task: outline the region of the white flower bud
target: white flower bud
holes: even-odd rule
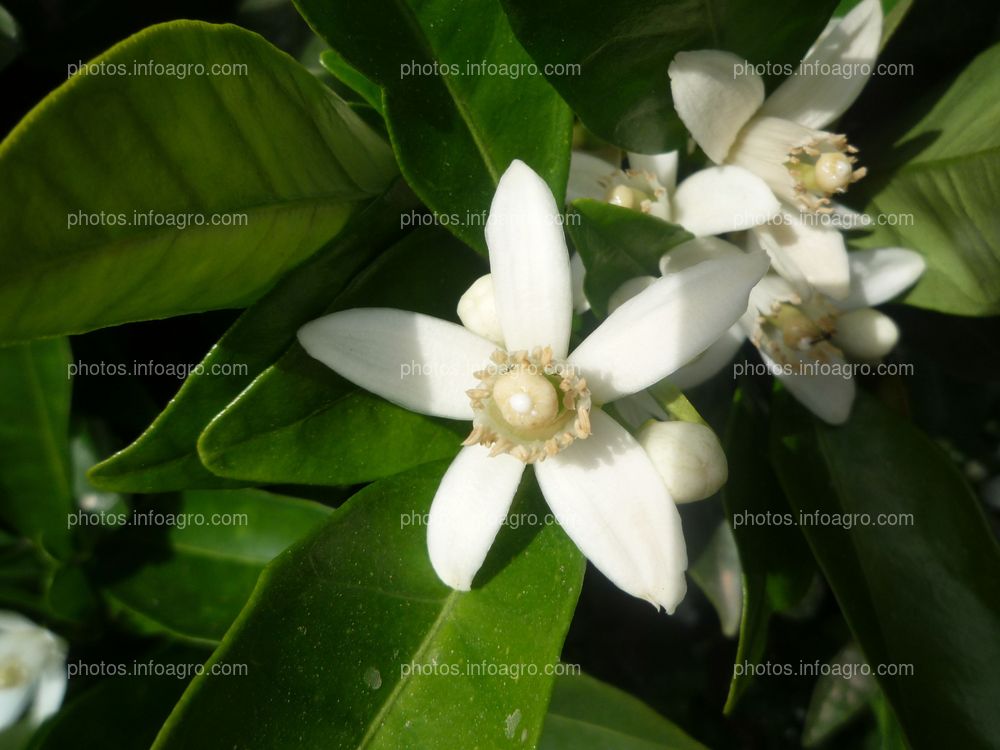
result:
[[[14,612],[0,611],[0,730],[10,727],[26,716],[31,726],[36,726],[57,710],[62,701],[67,683],[65,664],[66,646],[63,640],[51,632]]]
[[[457,314],[463,325],[471,331],[503,347],[504,339],[496,309],[494,289],[491,274],[486,274],[475,281],[461,297],[457,307]]]
[[[899,338],[899,329],[890,317],[872,308],[862,308],[839,315],[836,321],[836,332],[833,338],[835,344],[840,348],[852,359],[864,362],[878,361],[894,348]]]
[[[662,478],[670,494],[676,503],[686,503],[704,499],[714,494],[725,484],[728,476],[728,466],[721,444],[713,431],[704,425],[680,421],[651,422],[638,433],[637,438]]]

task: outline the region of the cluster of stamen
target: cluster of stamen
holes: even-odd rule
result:
[[[829,364],[843,357],[842,352],[830,342],[836,330],[836,310],[817,296],[806,302],[797,297],[786,301],[775,301],[769,312],[758,317],[756,328],[751,338],[754,344],[780,364],[792,367],[796,373],[801,367],[800,355],[805,355],[810,361]]]
[[[807,144],[793,148],[785,165],[795,182],[794,190],[801,210],[830,213],[831,195],[845,193],[849,185],[863,178],[867,172],[866,167],[855,168],[857,148],[848,143],[845,135],[824,133]]]
[[[590,421],[591,395],[585,380],[567,363],[555,360],[549,347],[527,351],[507,352],[498,349],[491,357],[490,366],[473,374],[479,381],[478,386],[468,391],[474,413],[472,431],[465,441],[465,445],[479,444],[489,447],[491,457],[507,453],[526,463],[541,461],[568,447],[574,440],[587,438],[591,431]]]
[[[668,198],[667,192],[654,175],[646,171],[629,169],[630,170],[620,170],[599,181],[605,192],[605,202],[644,213],[656,215],[669,211],[666,202]]]

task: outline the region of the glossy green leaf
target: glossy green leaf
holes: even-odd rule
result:
[[[321,65],[340,81],[362,97],[368,104],[382,115],[381,89],[346,61],[336,50],[329,49],[323,51],[320,56]]]
[[[60,338],[0,348],[0,519],[12,529],[59,556],[66,556],[70,550],[68,518],[75,505],[71,483],[69,439],[69,418],[71,387],[69,372],[71,353],[68,341]]]
[[[602,318],[607,314],[608,299],[623,283],[638,276],[650,275],[659,276],[659,260],[668,250],[694,237],[681,227],[633,210],[590,199],[580,199],[573,202],[566,224],[567,230],[586,268],[585,293],[595,313]]]
[[[212,658],[211,664],[253,664],[247,678],[198,677],[184,696],[153,747],[159,750],[197,746],[205,736],[217,747],[250,747],[260,750],[311,747],[384,749],[534,747],[539,737],[553,676],[544,674],[556,663],[582,581],[583,559],[557,525],[503,527],[470,593],[452,591],[438,581],[427,558],[424,517],[446,465],[439,463],[369,485],[340,509],[321,530],[270,564],[246,610]],[[542,512],[540,495],[532,482],[524,485],[514,512]],[[248,706],[267,707],[259,711],[247,711]]]
[[[594,3],[583,5],[573,0],[502,0],[515,34],[542,69],[552,70],[549,80],[593,132],[613,144],[642,153],[657,153],[684,148],[687,136],[673,109],[667,70],[677,51],[717,48],[734,52],[757,64],[796,65],[823,28],[838,0],[822,0],[806,4],[793,0],[773,0],[765,4],[755,0],[639,0],[609,4]]]
[[[538,746],[539,750],[688,750],[705,750],[705,746],[691,738],[680,728],[631,695],[586,675],[579,674],[572,676],[562,676],[556,680],[543,733]]]
[[[368,260],[402,236],[400,215],[415,207],[416,199],[401,181],[351,220],[342,233],[308,261],[285,276],[270,292],[248,308],[201,362],[201,370],[191,374],[170,404],[136,442],[92,469],[89,477],[97,486],[120,491],[161,492],[180,489],[237,486],[241,483],[224,479],[208,471],[198,458],[196,442],[204,428],[266,368],[275,362],[294,341],[298,327],[321,314]]]
[[[926,116],[901,139],[896,152],[888,158],[909,157],[898,169],[886,164],[887,179],[869,203],[869,213],[889,215],[899,225],[879,227],[873,236],[864,240],[866,246],[899,245],[922,252],[929,267],[905,300],[910,304],[951,314],[988,316],[1000,314],[1000,225],[996,218],[995,196],[1000,184],[1000,131],[994,126],[1000,116],[1000,101],[995,94],[1000,83],[1000,44],[977,56]]]
[[[754,402],[748,393],[737,391],[726,432],[724,445],[729,467],[729,479],[722,491],[728,521],[732,527],[742,569],[743,603],[738,646],[735,662],[742,669],[735,669],[725,707],[727,713],[733,711],[752,679],[752,670],[745,666],[760,664],[765,654],[770,619],[775,613],[787,610],[800,601],[807,591],[814,574],[814,567],[809,550],[797,525],[797,518],[788,503],[769,463],[768,452],[768,422],[760,404]]]
[[[838,428],[818,422],[784,392],[776,395],[771,446],[777,472],[789,500],[801,516],[814,513],[802,529],[840,605],[842,611],[913,747],[993,747],[1000,737],[1000,717],[994,709],[1000,690],[1000,675],[994,667],[1000,659],[1000,548],[968,486],[942,450],[921,432],[862,391],[858,396],[850,422]],[[879,668],[912,673],[877,675]]]
[[[124,322],[247,304],[265,291],[278,276],[307,257],[342,227],[355,206],[384,190],[395,170],[388,147],[340,100],[297,63],[258,36],[235,27],[180,21],[149,28],[112,48],[46,98],[0,143],[0,222],[8,231],[0,250],[0,340],[20,340],[43,335],[74,333]],[[133,70],[133,64],[152,60],[153,64],[202,66],[157,75]]]
[[[572,117],[569,109],[539,73],[531,70],[532,62],[515,39],[497,0],[436,0],[432,2],[389,0],[335,3],[324,0],[296,0],[296,5],[311,25],[350,65],[383,89],[382,104],[391,140],[403,174],[415,191],[440,218],[441,223],[473,247],[485,253],[484,223],[498,180],[514,158],[525,162],[546,180],[561,206],[568,173]]]
[[[156,651],[126,666],[151,672],[147,674],[107,677],[74,699],[70,698],[60,711],[33,736],[27,750],[64,750],[71,747],[75,750],[147,750],[154,739],[158,728],[169,714],[197,667],[204,663],[210,652],[190,646],[172,645]]]
[[[201,459],[208,468],[220,475],[263,483],[288,483],[334,485],[359,483],[387,476],[425,462],[455,456],[469,424],[421,416],[361,390],[309,356],[296,343],[211,423],[198,443]],[[486,268],[479,257],[443,230],[431,228],[414,232],[389,251],[347,290],[329,310],[371,306],[413,310],[447,319],[455,319],[455,307],[461,294]]]
[[[181,494],[176,502],[160,501],[136,504],[128,516],[104,519],[104,526],[120,526],[120,533],[112,536],[99,556],[105,593],[114,611],[141,633],[162,634],[199,642],[218,642],[246,603],[265,564],[328,518],[331,509],[318,504],[249,489],[243,490],[193,491]]]

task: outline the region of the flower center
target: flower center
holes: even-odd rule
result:
[[[505,421],[513,427],[533,430],[551,423],[559,412],[559,399],[554,385],[543,375],[533,372],[518,369],[500,376],[493,386],[493,397]]]
[[[14,687],[22,684],[27,681],[28,677],[27,673],[23,666],[17,661],[9,661],[0,665],[0,689],[5,689]]]
[[[778,363],[797,366],[803,354],[814,361],[829,363],[842,356],[842,352],[829,341],[836,330],[836,311],[817,296],[806,302],[796,300],[775,303],[770,313],[761,316],[753,337],[754,343]]]
[[[565,448],[577,439],[589,437],[591,397],[585,381],[567,363],[554,360],[550,348],[535,348],[531,353],[496,351],[492,357],[490,367],[473,374],[480,381],[478,387],[468,391],[474,412],[472,432],[465,441],[465,445],[481,444],[491,448],[491,456],[508,453],[527,463],[541,461]]]
[[[643,203],[651,201],[649,195],[635,188],[623,184],[619,184],[612,187],[607,193],[605,199],[607,203],[638,211],[642,211]]]
[[[605,192],[605,202],[639,212],[647,213],[668,221],[671,213],[669,197],[666,189],[662,186],[654,175],[645,171],[628,169],[630,170],[619,170],[599,181]]]
[[[864,177],[867,171],[865,167],[855,169],[857,149],[848,143],[845,136],[820,132],[810,144],[793,148],[785,165],[795,182],[794,192],[802,209],[829,213],[830,195],[845,193],[848,186]]]
[[[818,187],[829,194],[843,189],[851,182],[853,174],[852,162],[843,154],[839,152],[823,153],[817,160],[814,169],[814,177]]]

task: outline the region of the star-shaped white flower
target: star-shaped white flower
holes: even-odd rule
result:
[[[850,252],[850,289],[844,298],[834,301],[817,292],[804,295],[777,274],[769,273],[751,290],[749,309],[737,324],[699,356],[670,376],[670,381],[679,388],[690,388],[704,381],[729,364],[744,340],[750,338],[771,370],[803,405],[829,424],[842,424],[849,416],[856,390],[848,362],[876,362],[889,353],[898,341],[899,331],[892,318],[872,308],[894,298],[915,283],[926,267],[921,255],[903,248],[880,248]],[[744,253],[734,245],[715,238],[691,241],[664,255],[660,268],[666,276],[710,259],[739,258]]]
[[[851,105],[866,84],[879,50],[883,16],[879,0],[864,0],[843,18],[832,20],[808,52],[796,73],[789,77],[765,100],[764,81],[750,69],[750,64],[729,52],[706,50],[679,53],[669,67],[675,109],[693,137],[714,163],[742,167],[763,179],[785,205],[780,221],[753,230],[757,242],[770,254],[776,270],[794,284],[802,280],[836,299],[847,293],[848,275],[847,253],[840,233],[816,222],[813,212],[827,213],[842,210],[830,200],[866,173],[856,167],[855,151],[844,136],[823,130]],[[822,74],[830,70],[853,73],[846,75]]]
[[[65,664],[66,646],[62,639],[18,613],[0,610],[0,730],[7,729],[24,718],[31,727],[37,726],[58,710],[64,696],[67,684]]]
[[[709,262],[657,282],[615,312],[570,354],[569,349],[572,306],[570,262],[557,206],[546,184],[527,165],[515,160],[501,178],[485,228],[502,346],[459,325],[416,313],[387,309],[354,309],[325,316],[302,327],[298,337],[306,351],[354,383],[408,409],[430,415],[474,422],[472,433],[446,473],[432,502],[428,530],[429,558],[440,579],[457,590],[468,590],[505,518],[527,463],[532,463],[539,486],[560,525],[595,566],[624,591],[673,611],[685,592],[686,554],[678,512],[654,466],[634,437],[598,407],[657,382],[709,345],[744,313],[750,290],[768,267],[763,254],[746,255],[737,262]]]

